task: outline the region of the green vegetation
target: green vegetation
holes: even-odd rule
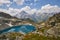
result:
[[[54,37],[44,36],[38,34],[32,33],[28,33],[30,34],[25,34],[27,35],[23,36],[22,40],[60,40],[60,37],[57,37],[57,38],[53,36]],[[0,39],[4,40],[2,39],[7,39],[8,38],[10,40],[16,40],[17,35],[19,37],[21,37],[23,35],[19,33],[10,33],[6,35],[2,35],[0,38]]]
[[[29,34],[31,35],[26,35],[23,40],[60,40],[60,37],[54,38],[56,37],[50,37],[42,36],[38,34]]]
[[[15,40],[17,36],[18,37],[24,36],[20,33],[16,32],[13,32],[11,33],[0,35],[0,39],[3,39],[1,40],[9,38],[7,39],[11,40]]]

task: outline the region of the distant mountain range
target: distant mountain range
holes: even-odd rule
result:
[[[9,15],[8,13],[0,12],[0,28],[6,26],[7,27],[7,26],[10,26],[13,25],[14,26],[14,25],[20,25],[22,23],[22,24],[25,23],[26,24],[26,23],[42,22],[47,20],[47,23],[46,23],[48,25],[51,21],[48,21],[51,20],[56,22],[60,22],[59,20],[60,20],[60,13],[44,13],[42,14],[42,13],[34,13],[34,14],[31,14],[24,11],[22,11],[14,16]],[[48,20],[47,19],[53,16],[54,17]],[[59,19],[59,20],[56,20],[56,19]]]
[[[19,18],[20,19],[24,19],[29,18],[34,21],[37,22],[39,22],[47,20],[47,19],[57,13],[33,13],[33,14],[25,12],[26,11],[21,11],[21,12],[15,15],[15,17]]]
[[[27,19],[28,18],[36,22],[41,22],[47,20],[47,19],[57,13],[38,13],[40,12],[36,13],[33,13],[33,14],[25,12],[26,11],[20,11],[22,12],[18,13],[14,16],[12,16],[7,13],[0,12],[0,15],[6,17],[11,18],[15,17],[16,18],[23,19]]]

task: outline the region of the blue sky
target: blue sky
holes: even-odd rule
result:
[[[26,6],[30,6],[32,8],[38,9],[45,5],[49,4],[52,5],[56,5],[60,7],[60,0],[35,0],[37,1],[33,0],[24,0],[23,4],[22,5],[18,5],[17,3],[12,0],[9,1],[13,3],[9,5],[11,6],[10,7],[13,8],[19,8],[17,9],[22,8]],[[5,9],[8,8],[6,5],[6,4],[3,3],[0,7],[1,8]]]

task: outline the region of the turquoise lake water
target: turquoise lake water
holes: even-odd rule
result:
[[[20,26],[15,26],[2,30],[0,30],[0,34],[5,33],[12,32],[16,32],[27,33],[37,30],[36,29],[34,26],[30,25],[18,25]]]

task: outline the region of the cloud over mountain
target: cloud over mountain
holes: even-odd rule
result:
[[[53,14],[58,13],[60,12],[60,7],[59,7],[56,5],[53,6],[49,4],[46,5],[41,7],[41,9],[36,10],[38,9],[32,9],[28,6],[26,6],[20,9],[8,8],[10,9],[0,9],[0,11],[2,11],[8,13],[13,16],[17,15],[18,18],[21,18],[21,16],[24,16],[24,18],[27,18],[28,17],[34,20],[39,22],[44,20],[50,17],[51,16],[53,16]],[[23,14],[24,15],[22,15],[22,14]],[[18,17],[18,15],[19,15],[19,16]],[[26,15],[27,15],[27,16],[26,17]]]
[[[43,13],[55,13],[60,12],[60,7],[59,7],[56,5],[52,6],[49,4],[46,5],[41,7],[41,9],[39,11]]]
[[[49,4],[46,5],[41,7],[42,8],[38,10],[35,15],[37,16],[35,17],[37,21],[40,21],[45,20],[54,15],[55,14],[60,12],[60,7],[59,7],[56,5],[52,6]]]

